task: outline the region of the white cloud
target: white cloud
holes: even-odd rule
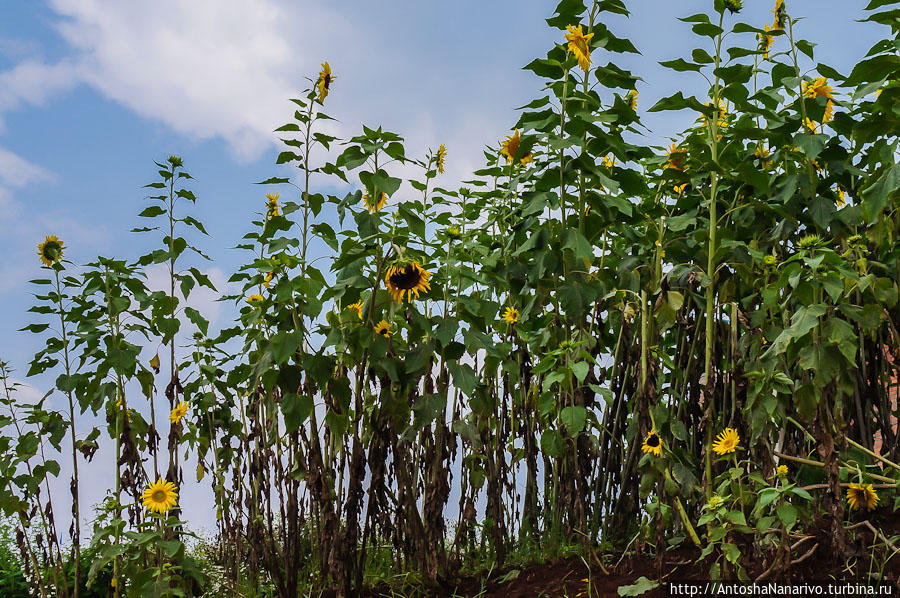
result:
[[[318,56],[309,46],[318,39],[317,23],[341,21],[332,11],[311,5],[300,7],[273,0],[197,0],[190,2],[165,0],[149,3],[124,3],[113,0],[51,0],[51,5],[63,18],[57,29],[76,52],[74,59],[83,81],[141,115],[164,123],[177,131],[203,140],[218,136],[226,140],[239,158],[253,159],[274,140],[271,131],[291,116],[291,105],[286,102],[316,64],[303,56]]]
[[[19,187],[36,182],[56,180],[55,174],[46,169],[34,164],[12,152],[0,146],[0,184],[15,187]]]

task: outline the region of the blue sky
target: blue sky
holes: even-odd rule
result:
[[[27,280],[41,275],[35,246],[49,233],[65,240],[68,258],[82,264],[99,254],[133,259],[148,249],[156,239],[131,233],[147,192],[142,187],[156,177],[153,161],[177,153],[196,180],[192,187],[199,199],[192,213],[205,223],[212,237],[196,241],[215,261],[203,267],[220,287],[244,256],[233,248],[262,204],[265,191],[252,183],[284,172],[273,164],[279,148],[272,130],[290,118],[294,106],[287,102],[328,59],[337,77],[325,107],[341,137],[355,135],[363,125],[381,125],[407,138],[407,154],[422,156],[440,143],[448,145],[448,170],[439,183],[449,189],[481,165],[481,150],[504,137],[516,119],[515,108],[538,96],[541,81],[520,68],[561,40],[561,34],[545,25],[557,2],[544,0],[396,0],[392,2],[303,0],[161,0],[137,3],[108,0],[38,0],[0,3],[0,225],[0,302],[0,355],[22,375],[39,342],[28,333],[15,332],[29,322],[30,289]],[[678,17],[709,10],[713,0],[630,0],[631,19],[616,18],[609,24],[617,35],[630,38],[643,54],[612,59],[645,79],[638,86],[641,110],[680,89],[702,94],[701,78],[665,70],[656,62],[683,56],[702,43]],[[858,23],[864,2],[788,0],[789,14],[808,17],[800,25],[800,36],[818,43],[816,59],[846,73],[886,31],[874,24]],[[684,126],[692,117],[663,112],[645,118],[655,144]],[[770,0],[746,0],[741,20],[759,26],[772,20]],[[229,324],[230,311],[204,292],[195,303],[219,327]],[[606,64],[607,57],[598,51],[593,60]]]

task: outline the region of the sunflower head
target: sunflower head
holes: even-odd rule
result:
[[[177,488],[172,482],[159,479],[143,491],[142,498],[143,506],[150,511],[162,514],[167,512],[176,506],[178,497]]]
[[[501,149],[500,153],[506,157],[508,164],[513,162],[520,149],[521,141],[521,136],[517,128],[513,134],[507,137],[501,144]],[[520,158],[520,163],[523,165],[533,161],[533,157],[531,152],[529,152]]]
[[[262,302],[264,299],[262,295],[258,294],[250,294],[246,299],[247,302],[251,304],[256,304]]]
[[[779,476],[786,476],[788,472],[788,468],[787,465],[781,464],[776,469],[776,474]]]
[[[160,359],[158,353],[150,359],[149,364],[154,371],[157,375],[160,371]]]
[[[716,494],[711,496],[706,506],[706,510],[715,510],[719,508],[724,503],[724,499],[720,496]]]
[[[266,196],[266,205],[267,213],[266,215],[267,219],[276,216],[280,215],[278,202],[280,195],[277,193],[267,193]]]
[[[445,162],[447,150],[444,144],[440,144],[436,154],[436,167],[439,173],[443,174],[445,170]]]
[[[635,89],[633,89],[626,94],[625,98],[629,105],[631,106],[632,110],[637,111],[637,106],[638,96],[639,92]]]
[[[732,13],[738,13],[742,8],[742,0],[724,0],[724,7],[728,9]]]
[[[847,499],[851,510],[856,510],[863,509],[870,511],[874,509],[880,500],[872,484],[867,484],[851,483],[847,491]]]
[[[723,430],[717,437],[712,446],[713,451],[720,455],[734,453],[740,441],[740,437],[735,429],[728,427]]]
[[[676,195],[680,197],[684,192],[686,188],[688,185],[688,183],[681,183],[683,184],[673,186],[673,189],[676,194]]]
[[[265,274],[263,282],[263,286],[267,288],[268,288],[272,285],[271,284],[275,277],[275,273],[274,271],[270,271]]]
[[[677,146],[675,143],[669,145],[667,156],[669,161],[666,164],[666,168],[680,171],[684,169],[684,163],[686,155],[686,150]]]
[[[336,77],[332,73],[329,63],[327,61],[321,64],[322,69],[321,70],[316,84],[316,88],[318,93],[317,99],[321,103],[329,93],[331,84]]]
[[[390,338],[392,333],[391,329],[391,325],[386,320],[382,319],[379,323],[375,325],[374,329],[377,334],[381,335],[386,338]]]
[[[776,0],[775,6],[772,11],[774,14],[774,21],[772,26],[773,30],[782,30],[787,23],[787,17],[786,8],[784,0]]]
[[[38,255],[41,261],[45,266],[50,267],[59,262],[62,258],[65,247],[62,241],[54,235],[45,236],[45,241],[38,245]]]
[[[512,325],[519,321],[519,312],[516,307],[509,306],[503,309],[502,316],[502,320],[508,324]]]
[[[568,50],[572,52],[581,68],[586,72],[590,69],[591,63],[591,52],[589,43],[594,34],[592,33],[584,34],[581,25],[568,25],[565,38],[568,43]]]
[[[345,309],[350,310],[355,312],[360,320],[362,319],[362,314],[363,304],[362,299],[356,302],[347,306]]]
[[[798,246],[801,250],[811,250],[816,248],[821,245],[822,241],[818,235],[813,234],[809,234],[804,236],[797,242]]]
[[[429,280],[431,273],[425,270],[418,261],[399,261],[388,267],[385,279],[387,289],[396,302],[400,303],[405,299],[418,298],[421,292],[427,292],[430,288]]]
[[[832,101],[834,89],[827,84],[827,79],[824,77],[819,77],[809,81],[803,81],[801,87],[803,95],[808,98],[812,98],[825,97]]]
[[[838,187],[837,190],[837,196],[836,205],[839,207],[843,207],[846,203],[846,196],[845,192],[842,188]]]
[[[184,418],[187,413],[189,407],[187,402],[181,401],[171,412],[169,418],[170,422],[174,424],[179,423]]]
[[[764,33],[757,33],[757,39],[759,40],[758,51],[763,53],[763,58],[768,59],[769,57],[769,52],[774,42],[774,36],[769,32],[773,31],[773,27],[769,25],[764,25]]]
[[[607,168],[612,168],[616,163],[615,158],[607,155],[608,156],[604,156],[601,160],[602,165]]]
[[[657,456],[662,456],[662,445],[661,440],[654,428],[651,430],[644,439],[641,448],[642,452],[646,454],[653,454]]]
[[[382,192],[379,202],[374,202],[370,197],[369,193],[363,194],[363,203],[370,213],[374,213],[381,210],[386,204],[388,200],[388,195],[384,192]]]

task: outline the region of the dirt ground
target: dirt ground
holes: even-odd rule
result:
[[[651,556],[633,555],[611,557],[606,555],[601,566],[595,558],[589,572],[581,558],[570,558],[529,566],[510,576],[510,568],[496,572],[489,578],[468,578],[444,582],[430,594],[436,598],[467,597],[492,598],[595,598],[618,597],[619,586],[632,584],[639,578],[660,579],[659,563]],[[855,562],[855,573],[847,572],[845,563],[827,562],[815,551],[803,562],[793,565],[786,573],[774,576],[769,580],[787,582],[841,580],[865,580],[870,567],[870,556],[874,535],[866,528],[858,528],[856,541],[848,545],[849,562]],[[671,581],[709,580],[709,562],[697,562],[699,551],[690,546],[683,545],[666,553],[662,562],[662,578]],[[896,546],[900,549],[900,512],[894,513],[883,507],[869,517]],[[900,592],[900,550],[885,565],[883,556],[875,561],[874,570],[884,564],[883,580],[895,584]],[[795,553],[795,559],[817,543],[822,546],[829,542],[824,531],[829,528],[824,523],[809,531],[810,538]],[[768,562],[750,564],[749,577],[753,579],[762,573]],[[665,586],[661,586],[642,595],[647,598],[668,596]],[[364,596],[369,597],[392,596],[389,592],[372,591]],[[752,546],[746,544],[741,547],[744,554],[752,553]],[[590,595],[588,589],[587,578],[591,579]]]

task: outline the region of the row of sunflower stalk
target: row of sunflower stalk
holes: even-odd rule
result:
[[[547,23],[559,31],[559,43],[525,67],[544,81],[538,98],[523,107],[513,133],[486,155],[486,165],[453,189],[438,186],[452,152],[442,145],[420,158],[408,156],[400,135],[372,127],[345,141],[325,133],[325,106],[336,80],[328,62],[299,99],[293,120],[277,130],[285,147],[276,162],[296,170],[275,178],[252,228],[237,245],[250,257],[231,278],[240,315],[233,326],[212,334],[205,316],[184,304],[196,285],[213,286],[197,267],[185,268],[185,251],[207,258],[181,235],[207,233],[182,207],[196,202],[180,158],[161,163],[143,232],[162,232],[162,246],[132,263],[103,257],[72,274],[61,240],[50,236],[38,249],[47,271],[33,311],[47,319],[27,328],[48,338],[28,374],[57,373],[54,392],[36,405],[21,404],[6,365],[1,509],[19,520],[22,557],[40,595],[79,595],[81,588],[106,583],[115,596],[198,592],[210,581],[186,548],[189,522],[181,521],[177,492],[186,484],[211,486],[217,528],[213,552],[220,586],[235,595],[296,596],[298,589],[331,588],[348,597],[391,572],[431,586],[478,565],[499,566],[523,555],[612,548],[653,553],[661,569],[667,547],[694,543],[716,578],[784,578],[799,560],[845,563],[851,534],[881,505],[896,508],[900,476],[896,393],[898,286],[896,128],[899,12],[889,0],[872,0],[867,18],[892,29],[848,75],[819,63],[784,0],[776,0],[772,24],[740,23],[741,1],[715,0],[712,10],[680,19],[699,39],[690,56],[661,64],[709,84],[704,98],[678,92],[656,102],[648,111],[691,111],[697,120],[666,149],[650,145],[639,115],[639,77],[607,60],[638,49],[607,26],[629,11],[622,0],[564,0]],[[82,551],[78,464],[98,454],[115,468],[115,485],[94,518],[92,539]],[[59,475],[59,454],[71,462],[73,527],[66,539],[55,528],[49,478]],[[169,289],[149,291],[144,269],[156,265],[167,268]],[[162,448],[156,401],[170,411],[166,445]],[[875,526],[872,560],[894,546]],[[816,520],[829,531],[810,547],[807,529]],[[341,197],[315,191],[335,187],[354,189]]]

